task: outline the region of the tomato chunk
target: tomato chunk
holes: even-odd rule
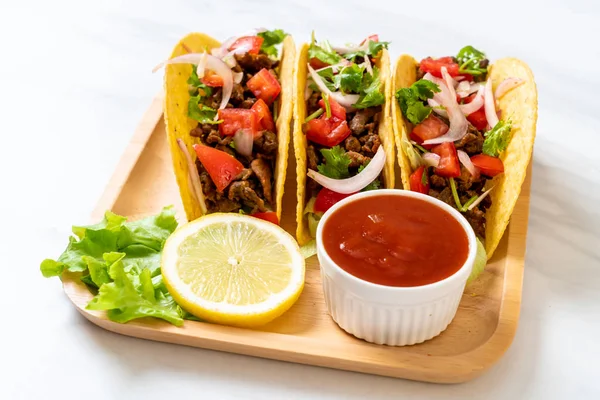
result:
[[[460,177],[460,166],[458,158],[456,149],[454,143],[450,142],[446,142],[436,146],[432,150],[432,152],[440,156],[439,164],[435,169],[435,173],[440,176],[447,177]]]
[[[255,217],[266,221],[271,222],[277,225],[279,225],[279,221],[276,212],[258,212],[250,215],[253,217]]]
[[[315,70],[327,67],[330,65],[322,61],[317,58],[311,58],[309,61],[310,66]]]
[[[314,205],[314,212],[325,212],[335,204],[345,198],[350,196],[355,193],[348,194],[344,194],[338,193],[326,188],[322,188],[319,192],[316,198]]]
[[[412,173],[409,178],[410,186],[410,190],[413,191],[425,194],[429,193],[430,186],[429,181],[425,167],[421,166]]]
[[[262,99],[258,99],[251,108],[253,110],[256,112],[260,128],[263,130],[267,130],[275,133],[275,126],[272,115],[266,103]]]
[[[480,109],[471,114],[467,116],[467,120],[478,130],[484,130],[487,126],[487,118],[486,120],[484,105]],[[474,93],[464,99],[464,104],[468,104],[476,97],[476,93]]]
[[[247,86],[257,98],[262,99],[267,105],[271,105],[280,93],[281,91],[281,86],[276,77],[266,69],[264,68],[247,81]]]
[[[306,135],[307,139],[318,144],[329,147],[332,147],[340,143],[348,137],[352,133],[346,121],[340,121],[334,118],[319,118],[309,121],[306,125]]]
[[[346,119],[346,112],[345,108],[337,103],[334,99],[330,97],[329,100],[331,112],[332,117],[336,118],[341,121],[347,120]],[[326,111],[326,105],[324,99],[320,99],[318,103],[321,108],[325,111]]]
[[[235,177],[237,177],[244,168],[240,161],[239,161],[227,153],[205,145],[195,144],[193,147],[197,155],[199,160],[207,171],[219,192],[223,192],[223,191]]]
[[[410,138],[419,144],[421,144],[425,141],[431,139],[436,138],[443,135],[447,132],[449,128],[443,121],[432,114],[424,120],[421,124],[416,125],[413,130],[410,134]],[[424,145],[423,147],[429,149],[433,148],[434,145]]]
[[[421,71],[425,73],[430,72],[434,77],[442,78],[441,69],[442,67],[446,67],[449,74],[453,77],[459,76],[459,65],[454,61],[452,57],[443,57],[435,59],[428,57],[420,61],[419,67]]]
[[[214,73],[207,73],[202,79],[201,77],[201,82],[210,87],[222,87],[224,83],[222,77]]]
[[[249,109],[242,109],[226,108],[218,111],[218,118],[224,121],[219,124],[219,131],[221,135],[228,136],[233,136],[240,130],[251,133],[255,137],[259,130],[259,122],[256,111]]]
[[[487,176],[492,177],[504,172],[504,167],[503,163],[501,159],[484,154],[479,154],[471,157],[471,161],[476,167],[480,169],[481,173]]]
[[[248,53],[254,55],[258,54],[263,43],[264,38],[257,36],[246,36],[238,38],[228,49],[230,51],[243,47],[246,48]]]

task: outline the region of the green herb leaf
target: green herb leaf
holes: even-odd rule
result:
[[[361,95],[358,101],[353,106],[356,108],[364,108],[373,107],[385,103],[385,99],[384,95],[381,91],[381,81],[379,77],[379,69],[374,66],[372,74],[365,72],[362,81]]]
[[[376,190],[381,188],[381,183],[379,179],[376,179],[370,183],[364,188],[360,191],[365,191]]]
[[[341,179],[348,178],[350,174],[348,170],[351,161],[343,148],[339,146],[335,146],[330,149],[321,149],[320,151],[325,159],[325,164],[318,165],[318,171],[322,174],[333,179]]]
[[[276,30],[261,32],[256,36],[262,37],[264,40],[261,46],[261,51],[268,55],[272,57],[278,57],[278,51],[275,46],[283,42],[287,34],[281,29],[276,29]]]
[[[331,107],[329,99],[329,97],[327,94],[323,94],[322,96],[325,106],[326,118],[331,118]]]
[[[424,105],[424,101],[428,99],[433,98],[434,94],[441,91],[438,85],[428,80],[419,80],[411,85],[409,88],[403,88],[398,90],[395,95],[401,110],[406,118],[415,125],[420,123],[428,117],[432,111],[431,107]]]
[[[483,67],[480,66],[480,62],[486,59],[486,55],[481,51],[476,49],[472,46],[469,45],[462,48],[456,57],[460,65],[459,72],[463,73],[467,73],[476,76],[486,74],[488,70],[487,66]]]
[[[222,122],[221,120],[215,121],[214,119],[217,114],[217,110],[216,110],[201,103],[202,97],[198,95],[199,96],[191,96],[188,105],[188,117],[195,120],[199,121],[201,123],[214,124],[218,124]]]
[[[511,120],[503,121],[505,120],[500,120],[491,130],[485,133],[485,139],[483,145],[483,153],[492,157],[496,157],[505,150],[509,143],[512,124]]]
[[[366,50],[359,50],[352,52],[347,53],[343,56],[349,60],[354,60],[358,57],[366,58],[367,56],[372,57],[376,57],[383,49],[387,49],[390,42],[380,42],[370,41]]]
[[[42,262],[40,268],[44,276],[60,276],[64,271],[79,272],[88,272],[80,279],[88,285],[99,288],[98,294],[88,305],[88,309],[107,310],[108,317],[117,322],[126,322],[132,319],[150,316],[164,319],[177,325],[181,324],[186,315],[175,302],[162,282],[160,271],[161,252],[167,237],[178,227],[173,206],[163,208],[160,214],[136,221],[127,222],[126,218],[107,211],[103,220],[97,224],[86,226],[74,226],[72,230],[74,235],[70,238],[67,248],[57,260],[46,259]]]
[[[316,58],[324,63],[331,65],[338,63],[343,58],[333,50],[328,41],[324,41],[319,44],[316,43],[313,31],[311,43],[308,50],[308,59]]]
[[[337,90],[338,87],[343,93],[360,93],[361,86],[363,78],[364,68],[360,67],[356,64],[352,64],[341,69],[338,74],[333,77],[333,81]]]
[[[190,95],[197,95],[200,97],[207,97],[212,95],[212,88],[206,85],[199,79],[195,66],[192,67],[192,73],[188,79],[187,82],[191,87],[190,91]]]

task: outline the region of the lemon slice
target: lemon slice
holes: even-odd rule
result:
[[[230,213],[215,213],[203,217],[181,226],[169,237],[164,246],[162,260],[162,275],[169,291],[177,302],[186,310],[201,319],[216,323],[246,327],[258,326],[269,322],[287,311],[297,300],[304,286],[305,263],[295,240],[279,226],[253,217]]]

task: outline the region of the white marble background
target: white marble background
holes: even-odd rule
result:
[[[0,399],[131,399],[135,398],[276,399],[453,398],[521,399],[600,398],[599,364],[600,352],[600,153],[599,3],[592,0],[461,2],[437,1],[219,1],[110,1],[0,1],[0,181],[0,269],[3,280],[0,284],[0,367]],[[531,211],[521,319],[514,343],[499,363],[480,379],[462,385],[440,386],[304,366],[133,339],[106,332],[90,324],[78,315],[62,292],[59,280],[43,280],[37,267],[43,258],[59,256],[72,223],[85,223],[143,113],[161,86],[161,75],[152,75],[149,70],[169,53],[171,46],[187,31],[204,31],[220,39],[256,26],[281,27],[295,35],[297,42],[308,39],[311,29],[334,42],[356,41],[373,32],[392,42],[391,53],[394,59],[403,51],[419,56],[451,54],[467,43],[486,50],[493,59],[510,55],[522,58],[532,66],[539,88],[539,121],[534,160]]]

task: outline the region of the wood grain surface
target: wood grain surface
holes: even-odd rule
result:
[[[439,336],[422,344],[404,347],[391,347],[371,344],[355,338],[341,330],[326,313],[317,258],[307,260],[306,284],[299,301],[284,315],[260,329],[243,329],[187,320],[181,329],[159,320],[146,319],[120,324],[108,320],[104,312],[90,311],[85,308],[92,295],[74,273],[63,276],[64,290],[81,314],[98,326],[117,333],[152,340],[306,364],[415,380],[443,383],[465,382],[480,375],[500,358],[512,342],[519,319],[529,206],[531,174],[530,164],[525,183],[508,228],[498,248],[481,276],[466,288],[455,318],[446,331]],[[162,100],[159,95],[153,102],[134,135],[92,216],[94,222],[100,220],[107,209],[134,219],[157,213],[164,205],[175,204],[179,222],[185,221],[172,168],[162,117]],[[295,232],[296,179],[294,157],[290,152],[283,211],[282,226],[291,233]]]

